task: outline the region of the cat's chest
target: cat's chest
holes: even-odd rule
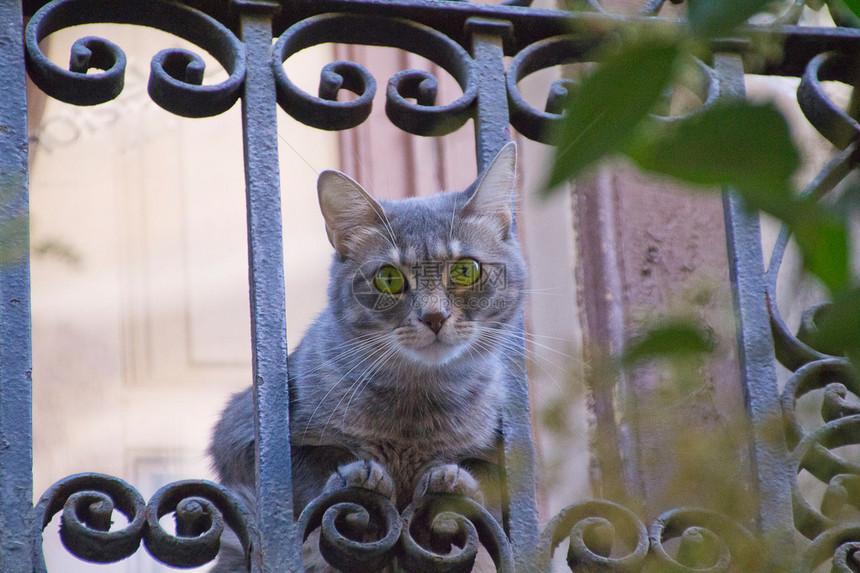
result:
[[[427,403],[410,403],[406,400],[392,401],[373,413],[349,412],[340,430],[352,438],[352,443],[363,453],[390,468],[401,468],[404,475],[413,476],[430,465],[442,463],[458,463],[462,458],[477,457],[489,450],[495,444],[501,398],[497,392],[488,391],[466,396],[456,404],[434,405]],[[377,408],[382,401],[376,401]]]

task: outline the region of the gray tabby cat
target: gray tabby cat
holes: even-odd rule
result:
[[[389,496],[401,512],[414,497],[430,492],[453,492],[481,499],[477,478],[491,479],[502,404],[505,398],[505,361],[520,348],[516,326],[522,307],[527,272],[517,240],[513,235],[511,198],[515,183],[516,146],[509,142],[481,176],[465,191],[394,201],[376,201],[357,183],[338,171],[323,171],[318,180],[319,199],[328,237],[336,252],[330,271],[328,303],[289,358],[290,418],[295,515],[324,490],[351,485],[373,489]],[[221,483],[239,492],[253,509],[254,467],[253,406],[251,388],[232,397],[215,428],[209,451]],[[214,572],[242,571],[244,566],[240,551],[226,544]]]

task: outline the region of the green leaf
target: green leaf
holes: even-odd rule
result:
[[[688,19],[691,28],[694,34],[700,37],[706,38],[722,36],[730,33],[737,27],[745,22],[754,15],[763,11],[773,0],[689,0]]]
[[[749,207],[773,215],[787,224],[794,234],[802,255],[805,268],[820,279],[831,292],[837,293],[850,282],[849,232],[844,218],[826,207],[796,196],[791,183],[792,176],[799,164],[799,156],[793,144],[786,121],[773,104],[753,104],[743,101],[733,101],[716,105],[686,119],[642,130],[627,149],[627,153],[641,168],[695,184],[707,186],[728,186],[740,194]]]
[[[856,27],[860,26],[860,0],[829,0],[827,3],[831,16],[837,26],[844,27]]]
[[[825,206],[809,201],[799,200],[793,206],[791,215],[782,218],[793,232],[803,260],[803,265],[809,272],[818,277],[831,293],[838,294],[847,288],[851,281],[849,241],[850,235],[846,219],[830,211]]]
[[[639,123],[655,106],[674,75],[675,61],[681,51],[677,40],[664,37],[649,36],[626,41],[621,49],[603,62],[596,71],[584,79],[570,96],[566,104],[566,114],[553,136],[556,148],[552,171],[544,189],[551,188],[576,175],[605,156],[621,150],[635,131]]]
[[[631,158],[643,168],[697,184],[706,185],[728,184],[734,187],[749,190],[750,195],[757,193],[756,206],[773,202],[773,192],[782,200],[790,194],[790,180],[799,163],[799,157],[791,139],[789,129],[785,120],[772,104],[756,105],[741,100],[716,105],[685,119],[674,121],[661,129],[644,130],[627,151]]]
[[[714,342],[710,333],[691,321],[676,319],[659,325],[650,329],[643,335],[631,343],[620,358],[623,366],[631,366],[641,361],[660,357],[679,356],[706,353],[713,351]]]
[[[820,319],[816,319],[817,331],[812,345],[827,352],[838,352],[848,357],[856,368],[860,365],[860,286],[855,286],[846,289],[834,297],[833,302],[829,304]]]

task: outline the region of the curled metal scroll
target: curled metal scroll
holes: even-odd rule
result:
[[[793,502],[795,527],[805,536],[812,539],[837,526],[839,513],[847,503],[860,510],[860,466],[844,461],[834,456],[816,467],[811,461],[817,453],[819,447],[829,450],[843,446],[860,444],[860,415],[855,414],[839,418],[825,424],[805,436],[791,454],[795,470],[807,469],[818,479],[827,484],[827,488],[819,509],[815,509],[804,497],[796,481],[793,485]]]
[[[478,550],[479,543],[486,549],[494,561],[497,571],[513,573],[514,569],[512,551],[504,531],[491,514],[480,504],[469,498],[451,494],[432,494],[423,496],[411,504],[404,512],[399,556],[400,564],[410,571],[445,572],[467,572],[472,570]]]
[[[54,515],[62,511],[60,534],[64,546],[74,555],[84,560],[101,563],[110,563],[124,559],[137,551],[146,525],[144,500],[136,490],[120,479],[102,474],[77,474],[66,478],[56,483],[47,490],[35,507],[35,523],[41,531],[50,523]],[[120,530],[110,531],[112,511],[119,510],[128,519],[128,525]],[[40,544],[37,544],[37,558],[45,568]]]
[[[596,500],[579,503],[566,507],[551,520],[542,534],[538,551],[539,570],[550,571],[550,560],[555,549],[566,537],[570,538],[567,560],[571,570],[602,571],[612,571],[620,573],[635,573],[641,570],[648,552],[649,540],[645,526],[635,514],[622,506],[608,501]],[[619,555],[619,547],[626,549],[629,553]]]
[[[211,561],[218,553],[224,522],[236,533],[249,561],[252,552],[254,531],[250,514],[243,504],[224,487],[207,481],[189,480],[166,485],[155,494],[147,506],[139,493],[123,480],[103,474],[87,473],[67,477],[50,487],[36,504],[34,526],[39,528],[33,538],[41,539],[41,532],[61,510],[60,537],[67,550],[80,559],[100,563],[116,562],[135,554],[142,540],[153,558],[174,567],[196,567]],[[166,532],[158,520],[169,513],[175,513],[176,535]],[[113,510],[119,510],[129,522],[125,527],[111,531]],[[46,571],[41,543],[36,543],[37,570]]]
[[[816,324],[830,304],[818,305],[804,313],[799,331],[795,333],[788,327],[781,315],[777,299],[777,287],[780,268],[787,248],[790,235],[787,227],[783,226],[773,249],[766,274],[766,298],[777,359],[787,368],[793,371],[812,361],[823,360],[840,353],[840,349],[816,347]],[[855,163],[856,143],[850,143],[841,151],[836,154],[804,191],[805,195],[817,198],[822,197],[834,189],[851,171]]]
[[[238,499],[233,496],[227,488],[207,481],[185,480],[166,485],[155,493],[147,506],[147,529],[144,539],[146,549],[155,559],[174,567],[196,567],[212,561],[217,555],[220,548],[220,539],[225,523],[231,528],[238,538],[245,554],[246,564],[250,563],[253,544],[250,513]],[[166,532],[158,520],[169,513],[175,513],[176,535]]]
[[[849,420],[860,418],[860,409],[855,401],[847,399],[849,392],[860,397],[860,382],[848,361],[840,358],[828,358],[810,362],[799,368],[787,382],[781,398],[783,414],[786,427],[786,439],[795,461],[795,473],[805,470],[827,486],[818,511],[805,500],[796,479],[792,485],[795,527],[810,539],[833,527],[844,506],[860,504],[860,464],[846,460],[830,448],[844,445],[838,435],[844,432],[838,426],[834,429],[823,429],[838,423],[845,423],[847,428],[855,427]],[[796,403],[799,398],[814,391],[824,392],[820,414],[824,424],[811,432],[806,432],[796,418]],[[846,442],[856,443],[856,438]],[[837,434],[836,438],[829,437],[833,433]]]
[[[796,417],[795,406],[798,398],[815,390],[822,390],[824,394],[821,415],[824,423],[860,413],[846,398],[848,391],[860,397],[856,374],[846,360],[837,357],[843,354],[843,349],[832,346],[822,346],[817,336],[817,325],[830,307],[829,303],[820,304],[804,311],[797,333],[792,332],[781,316],[777,300],[777,287],[780,268],[787,249],[790,234],[784,225],[774,247],[766,274],[767,302],[777,359],[787,368],[795,372],[784,389],[781,400],[789,448],[808,439]],[[846,57],[832,52],[814,57],[808,64],[798,90],[798,102],[811,124],[841,150],[828,163],[804,191],[804,195],[813,199],[820,199],[835,189],[855,166],[860,125],[827,96],[821,85],[822,81],[836,80],[848,83],[855,82],[853,67]],[[819,443],[812,443],[804,454],[798,469],[805,469],[825,483],[840,473],[860,470],[858,466],[844,460]],[[808,520],[815,525],[804,524],[805,534],[814,535],[825,525],[802,504],[798,518],[802,524]]]
[[[826,423],[836,419],[851,415],[860,414],[860,409],[852,402],[845,399],[849,391],[860,398],[860,384],[848,360],[837,358],[826,358],[806,364],[798,369],[787,382],[781,397],[783,415],[786,425],[786,438],[790,449],[796,447],[806,434],[796,416],[796,403],[799,398],[813,391],[822,390],[824,394],[821,409],[821,418]],[[830,453],[816,447],[817,452],[834,462],[843,463]],[[822,465],[828,465],[825,461],[816,458],[812,460]]]
[[[312,127],[329,130],[340,130],[358,126],[370,113],[376,85],[373,75],[356,62],[336,62],[323,69],[317,96],[312,96],[295,85],[284,71],[283,62],[296,53],[309,47],[329,42],[395,47],[420,55],[437,64],[453,76],[463,91],[463,95],[447,105],[436,105],[436,79],[426,72],[414,70],[400,72],[390,79],[386,93],[386,113],[394,124],[405,131],[418,135],[444,135],[458,129],[473,115],[477,92],[473,60],[461,46],[446,36],[428,27],[403,20],[366,16],[326,14],[306,19],[292,26],[282,34],[275,45],[272,63],[275,74],[279,105],[292,117]],[[337,102],[337,94],[343,88],[358,96],[351,101]]]
[[[752,571],[758,569],[754,565],[757,555],[756,551],[757,545],[755,537],[746,529],[732,520],[714,511],[702,509],[682,508],[663,513],[651,525],[649,533],[652,559],[657,571],[700,572]],[[673,538],[680,538],[680,542],[676,555],[671,556],[663,543]]]
[[[569,80],[559,80],[553,83],[549,92],[545,111],[540,111],[531,106],[520,94],[517,85],[520,80],[537,71],[562,64],[582,61],[600,45],[600,39],[596,37],[578,37],[558,36],[537,42],[520,51],[511,62],[508,68],[506,79],[511,123],[520,133],[533,140],[546,143],[550,127],[562,117],[562,106],[573,83]]]
[[[797,94],[797,100],[806,117],[815,128],[839,149],[844,149],[860,136],[860,124],[832,101],[823,90],[821,81],[839,81],[853,86],[858,80],[856,63],[852,57],[832,52],[817,55],[807,64]]]
[[[400,516],[390,500],[381,494],[364,488],[350,487],[321,495],[307,505],[299,518],[298,527],[305,541],[315,529],[320,528],[319,548],[323,556],[330,565],[345,571],[370,571],[379,570],[393,559],[396,545],[401,533]]]
[[[781,398],[787,440],[796,474],[804,470],[826,486],[818,508],[813,507],[805,497],[797,480],[792,485],[794,523],[797,530],[813,541],[799,570],[811,571],[827,560],[832,559],[832,570],[840,572],[857,571],[850,565],[860,546],[860,530],[856,522],[840,525],[839,521],[846,506],[860,507],[860,465],[835,452],[835,448],[860,443],[860,408],[848,395],[860,396],[860,383],[850,363],[842,357],[844,350],[837,345],[825,346],[817,335],[818,324],[831,307],[829,303],[817,304],[803,313],[796,333],[789,328],[782,317],[777,302],[777,286],[780,268],[791,236],[784,226],[775,244],[766,275],[767,301],[776,354],[779,361],[794,373],[785,386]],[[831,100],[822,87],[822,81],[839,81],[853,86],[858,80],[857,70],[849,57],[834,52],[817,55],[808,63],[798,89],[797,100],[807,119],[817,130],[840,150],[803,192],[810,199],[820,199],[835,189],[849,174],[857,163],[857,149],[860,124]],[[798,398],[813,392],[823,393],[820,412],[822,424],[813,430],[804,430],[797,418],[796,407]]]
[[[560,65],[587,61],[602,41],[599,36],[557,36],[534,43],[520,51],[513,59],[509,66],[506,79],[511,118],[511,124],[521,133],[530,139],[544,143],[550,143],[549,138],[551,127],[563,118],[563,108],[569,90],[576,85],[575,81],[567,79],[556,80],[550,87],[544,111],[537,110],[522,97],[517,84],[524,78],[537,71]],[[717,101],[719,94],[719,83],[716,73],[709,67],[696,59],[697,80],[688,87],[703,101],[703,107],[709,107]],[[692,114],[686,114],[676,117],[653,116],[658,120],[665,121],[687,117]]]
[[[69,69],[64,69],[50,61],[40,48],[39,42],[58,30],[82,24],[107,23],[143,25],[155,28],[185,39],[199,46],[214,56],[230,75],[225,81],[212,85],[202,85],[204,64],[198,55],[183,49],[162,50],[152,59],[148,90],[153,100],[165,110],[187,117],[205,117],[219,114],[230,108],[238,99],[245,75],[244,46],[229,29],[202,12],[178,3],[159,0],[144,2],[119,2],[108,0],[57,0],[46,5],[31,18],[26,31],[27,69],[35,84],[49,95],[65,102],[77,105],[95,105],[114,99],[123,90],[126,56],[118,46],[102,38],[90,37],[80,39],[72,45]],[[89,70],[102,70],[97,73],[88,73]]]
[[[860,555],[860,524],[854,523],[836,526],[828,530],[817,537],[805,552],[803,559],[798,571],[814,571],[828,559],[832,559],[831,573],[856,573],[858,561],[857,559]]]

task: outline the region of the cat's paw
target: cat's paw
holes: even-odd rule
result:
[[[337,471],[330,476],[324,489],[325,493],[349,487],[358,487],[375,491],[391,499],[394,491],[394,481],[383,466],[373,460],[360,460],[340,466]]]
[[[427,494],[448,493],[459,495],[470,498],[482,504],[484,503],[484,496],[480,490],[478,481],[465,469],[456,464],[445,464],[430,468],[419,480],[416,486],[413,499],[417,499]]]

